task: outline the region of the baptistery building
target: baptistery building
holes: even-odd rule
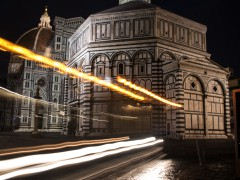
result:
[[[119,5],[95,14],[90,15],[68,40],[67,57],[68,65],[86,73],[94,75],[106,81],[117,83],[116,78],[120,76],[161,96],[183,105],[183,108],[176,108],[158,103],[149,103],[137,102],[96,84],[69,76],[65,83],[65,104],[68,104],[67,115],[63,122],[63,130],[67,131],[68,123],[73,121],[76,125],[76,134],[85,135],[148,133],[175,138],[227,138],[230,133],[230,122],[229,99],[228,82],[229,70],[216,63],[207,51],[206,36],[207,30],[206,26],[163,9],[151,3],[151,0],[119,0]]]
[[[204,138],[212,139],[219,138],[227,138],[230,134],[230,118],[228,78],[230,73],[228,69],[223,67],[215,62],[207,51],[206,36],[207,30],[206,26],[163,9],[151,3],[151,0],[119,0],[119,4],[115,7],[90,15],[86,20],[80,17],[66,19],[61,17],[55,17],[53,25],[46,8],[37,27],[29,30],[20,37],[16,43],[42,55],[55,59],[83,72],[93,75],[108,82],[118,84],[117,80],[119,76],[160,96],[182,105],[182,108],[178,108],[154,101],[149,98],[146,102],[139,102],[109,89],[83,79],[69,76],[37,63],[26,60],[22,57],[11,54],[8,75],[8,85],[10,89],[26,97],[40,97],[47,105],[40,106],[36,112],[36,103],[29,98],[22,98],[14,101],[12,116],[13,122],[18,123],[19,127],[18,131],[31,132],[35,126],[34,118],[38,117],[38,131],[53,132],[83,136],[96,136],[142,134],[150,134],[179,139]]]

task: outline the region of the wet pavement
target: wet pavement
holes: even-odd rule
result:
[[[126,169],[121,172],[116,173],[108,176],[106,179],[129,180],[170,180],[215,180],[213,179],[220,180],[229,180],[234,179],[234,161],[230,159],[219,160],[213,160],[206,162],[200,166],[198,161],[186,159],[169,159],[168,157],[162,158],[163,157],[158,157],[147,162],[144,162],[140,165],[130,168]]]

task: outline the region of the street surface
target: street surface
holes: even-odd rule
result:
[[[218,162],[214,161],[215,162],[209,162],[201,166],[200,167],[197,161],[192,161],[181,159],[171,159],[160,155],[155,158],[147,162],[143,162],[131,167],[127,167],[125,170],[120,173],[114,173],[104,178],[104,179],[109,180],[115,179],[118,180],[177,180],[175,179],[183,180],[222,180],[229,180],[234,179],[234,171],[233,162],[229,160],[225,161]]]
[[[229,180],[234,179],[234,173],[233,162],[231,159],[216,161],[218,160],[210,160],[204,163],[201,167],[197,160],[189,159],[176,159],[168,157],[165,153],[163,153],[161,145],[158,146],[130,152],[117,155],[86,163],[81,164],[79,165],[69,166],[30,176],[26,176],[21,178],[15,178],[18,179],[30,180],[33,179],[37,180],[48,179],[59,179],[63,180],[76,179],[85,179],[124,180],[155,180],[159,179],[168,180],[182,179],[199,180]]]
[[[210,180],[215,179],[219,180],[224,179],[234,179],[234,157],[226,158],[218,155],[213,159],[207,159],[213,156],[206,156],[206,160],[203,160],[202,166],[199,165],[198,158],[194,157],[190,157],[188,153],[185,153],[186,155],[180,157],[174,157],[175,151],[179,148],[179,144],[174,143],[177,146],[171,146],[172,151],[171,155],[167,154],[162,144],[152,147],[145,148],[119,154],[75,165],[66,166],[41,173],[18,177],[14,179],[24,179],[29,180],[34,179],[38,180],[47,179],[49,180],[54,179],[72,180],[79,179],[124,180],[147,180],[164,179],[168,180],[183,179],[183,180],[188,179]],[[0,148],[8,147],[12,147],[16,141],[19,143],[19,137],[15,136],[14,137],[2,136],[1,138],[4,145]],[[57,138],[45,138],[43,137],[39,139],[37,146],[41,141],[43,145],[44,140],[50,144],[50,143],[66,141],[65,139]],[[34,138],[22,137],[21,142],[24,142],[26,146],[35,145]],[[227,149],[222,149],[221,152],[227,151]],[[205,150],[209,153],[209,148]],[[2,160],[7,158],[1,157]],[[195,153],[196,149],[192,149]],[[69,148],[74,150],[75,148]],[[69,142],[71,139],[68,139]]]

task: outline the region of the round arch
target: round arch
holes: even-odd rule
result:
[[[149,51],[145,50],[140,50],[136,52],[135,53],[133,56],[133,64],[132,75],[133,77],[144,76],[148,75],[149,77],[151,74],[152,68],[153,56]]]
[[[92,57],[90,59],[90,64],[88,65],[93,65],[94,62],[93,61],[100,56],[105,56],[108,60],[109,61],[110,61],[110,57],[106,54],[104,53],[98,53],[96,54]]]
[[[129,53],[128,55],[128,53],[123,51],[119,51],[119,52],[114,53],[111,59],[111,62],[113,62],[118,55],[122,55],[123,54],[127,56],[130,61],[132,61],[132,57],[131,57]]]
[[[187,78],[190,76],[195,77],[200,83],[204,94],[206,91],[206,87],[203,81],[200,76],[199,76],[196,74],[191,73],[189,74],[185,77],[183,81],[183,86],[185,83]]]
[[[137,51],[133,54],[132,59],[134,61],[137,55],[141,53],[146,53],[150,55],[151,59],[152,62],[154,60],[154,56],[153,55],[150,51],[146,50],[139,50]]]
[[[226,96],[226,89],[224,85],[219,79],[215,78],[210,78],[212,79],[209,79],[207,83],[206,90],[207,91],[210,83],[211,81],[215,81],[216,82],[221,86],[224,96]]]
[[[185,77],[183,84],[184,90],[184,104],[185,124],[185,131],[186,135],[191,135],[189,136],[195,135],[199,135],[204,136],[205,134],[206,125],[205,118],[205,107],[204,103],[205,99],[204,96],[205,92],[205,88],[203,82],[200,77],[194,74],[190,74]]]
[[[207,90],[207,112],[208,118],[207,116],[208,126],[208,133],[211,135],[225,135],[225,130],[226,126],[225,117],[225,99],[226,91],[224,86],[221,82],[221,81],[216,78],[213,78],[208,81],[206,92]]]

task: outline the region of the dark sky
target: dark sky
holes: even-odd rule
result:
[[[235,73],[234,74],[239,76],[240,72],[239,70],[240,66],[238,54],[240,50],[240,23],[239,19],[240,15],[239,10],[238,1],[220,0],[152,0],[152,3],[158,5],[163,8],[180,15],[204,24],[208,26],[207,41],[207,46],[208,52],[212,54],[212,59],[224,66],[233,68]],[[1,8],[0,15],[1,19],[0,24],[0,36],[11,41],[16,41],[20,35],[31,28],[36,27],[43,12],[45,4],[46,6],[47,4],[52,21],[55,16],[61,16],[67,18],[81,16],[86,18],[91,14],[118,5],[118,0],[1,0],[0,6]],[[0,52],[0,79],[6,78],[9,54]]]

